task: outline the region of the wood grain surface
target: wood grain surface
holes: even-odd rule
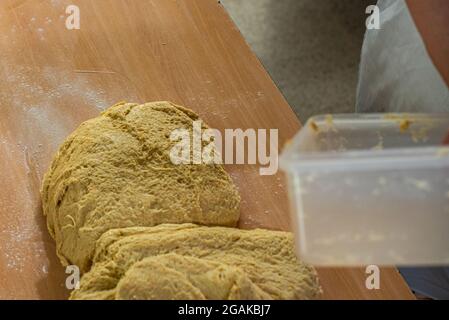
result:
[[[42,178],[54,153],[63,139],[83,121],[97,115],[103,109],[119,101],[141,102],[167,100],[192,108],[212,127],[219,129],[230,128],[279,129],[280,146],[300,129],[300,123],[219,2],[212,0],[147,0],[143,1],[119,0],[71,1],[57,0],[2,0],[0,6],[0,229],[0,299],[63,299],[69,296],[64,284],[66,276],[55,255],[55,246],[47,231],[41,209],[39,189]],[[263,227],[273,229],[289,230],[289,208],[282,174],[264,177],[259,175],[257,166],[235,166],[226,166],[238,186],[242,196],[241,228]],[[414,297],[395,268],[381,269],[381,290],[366,290],[363,267],[351,269],[318,269],[325,299],[408,299]],[[78,4],[81,14],[81,30],[68,30],[65,26],[65,9],[68,4]]]

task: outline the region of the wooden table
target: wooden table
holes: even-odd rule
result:
[[[134,1],[116,0],[74,1],[2,0],[0,6],[0,190],[0,298],[53,299],[65,299],[69,293],[64,288],[65,274],[55,255],[55,246],[46,229],[40,206],[39,186],[52,156],[61,141],[83,121],[97,115],[103,108],[123,100],[140,102],[160,100],[169,100],[192,108],[213,127],[220,129],[229,128],[278,128],[281,145],[300,129],[300,123],[219,2],[212,0],[156,0]],[[242,197],[242,211],[241,228],[260,227],[289,230],[288,204],[282,175],[261,177],[256,166],[227,166],[228,170],[239,187]],[[364,268],[348,269],[333,269],[318,269],[325,298],[373,299],[408,299],[414,297],[395,268],[382,269],[380,290],[366,290]],[[78,4],[81,15],[81,30],[69,30],[65,28],[65,9],[68,4]]]

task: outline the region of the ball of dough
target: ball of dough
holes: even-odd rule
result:
[[[71,299],[251,299],[309,299],[317,297],[321,292],[315,269],[298,261],[293,251],[293,239],[291,233],[265,230],[245,230],[222,227],[208,227],[191,224],[164,224],[153,227],[137,227],[111,230],[103,235],[97,243],[94,262],[91,270],[82,277],[79,289],[72,292]]]
[[[42,190],[43,213],[47,216],[48,231],[56,240],[58,256],[64,265],[73,264],[79,266],[82,272],[89,270],[96,240],[105,232],[111,229],[138,226],[152,226],[164,223],[183,223],[190,222],[205,225],[235,226],[239,218],[239,195],[229,176],[221,165],[192,164],[184,165],[176,165],[171,162],[169,153],[176,142],[169,139],[173,130],[184,128],[192,132],[193,121],[198,120],[198,116],[188,109],[166,102],[141,104],[121,103],[109,108],[100,116],[85,122],[69,136],[59,149],[44,179]]]

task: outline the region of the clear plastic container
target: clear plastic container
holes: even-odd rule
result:
[[[449,265],[449,148],[442,144],[449,130],[449,115],[405,114],[352,114],[319,116],[311,118],[304,127],[285,148],[280,158],[280,165],[287,175],[292,212],[299,256],[306,262],[316,265],[342,266],[374,264],[379,265]]]

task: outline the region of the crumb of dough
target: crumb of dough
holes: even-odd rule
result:
[[[309,125],[313,132],[318,133],[319,133],[320,130],[319,129],[318,124],[317,126],[316,122],[312,121],[309,124]]]
[[[412,123],[410,120],[406,119],[402,120],[401,120],[399,125],[400,129],[400,132],[403,133],[407,131]]]

